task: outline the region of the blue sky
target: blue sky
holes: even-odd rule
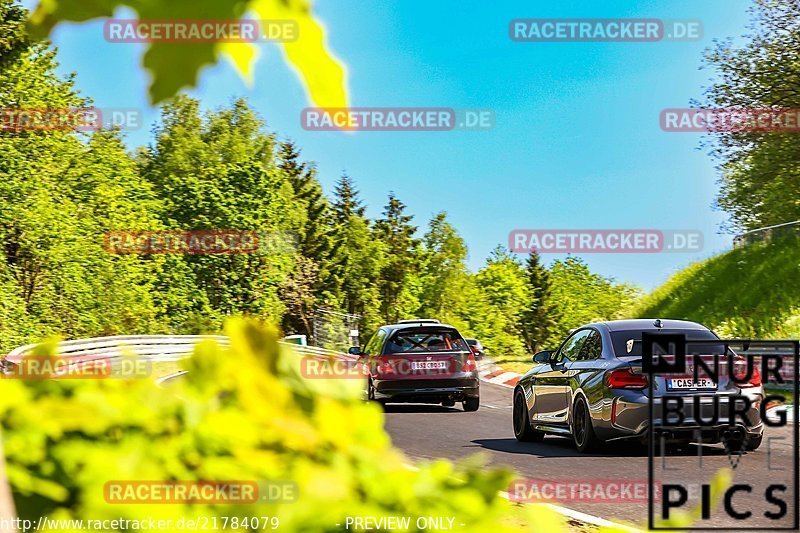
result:
[[[443,209],[469,245],[469,267],[476,271],[496,244],[505,244],[511,229],[626,228],[702,230],[705,235],[705,250],[694,254],[585,254],[593,271],[651,289],[689,262],[731,248],[731,235],[718,235],[724,214],[711,208],[717,188],[714,161],[699,147],[701,136],[693,133],[669,133],[659,130],[659,113],[662,108],[687,107],[691,98],[699,98],[714,72],[700,69],[703,50],[715,39],[741,35],[745,30],[749,0],[623,1],[505,1],[469,3],[452,0],[387,0],[368,2],[352,0],[317,0],[316,11],[328,27],[331,49],[348,65],[351,106],[494,108],[497,123],[492,131],[320,133],[301,129],[299,112],[309,105],[303,88],[274,45],[264,44],[253,87],[247,88],[227,63],[203,70],[198,88],[187,91],[209,108],[216,108],[245,95],[278,137],[294,139],[302,148],[304,158],[317,162],[321,181],[329,193],[343,170],[356,180],[371,216],[379,216],[389,191],[394,190],[423,228],[433,214]],[[101,22],[61,25],[53,35],[63,72],[77,71],[78,87],[100,107],[144,107],[147,127],[127,135],[131,148],[150,141],[150,126],[159,114],[146,103],[147,75],[140,67],[141,45],[104,42]],[[522,43],[509,40],[508,23],[513,18],[642,18],[701,19],[705,38],[692,42],[623,43]]]

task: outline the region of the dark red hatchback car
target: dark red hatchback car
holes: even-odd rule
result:
[[[465,411],[477,411],[480,405],[480,390],[475,357],[469,345],[456,328],[432,319],[403,320],[396,324],[381,326],[364,348],[356,347],[350,349],[350,354],[360,355],[359,364],[363,365],[368,378],[367,387],[368,399],[386,403],[418,403],[439,404],[450,407],[461,401]]]

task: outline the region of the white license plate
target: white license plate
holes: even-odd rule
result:
[[[412,370],[438,370],[447,368],[447,361],[423,361],[421,362],[412,362]]]
[[[717,390],[717,385],[711,378],[699,378],[695,382],[692,377],[682,377],[680,378],[669,378],[667,381],[667,388],[670,390]]]

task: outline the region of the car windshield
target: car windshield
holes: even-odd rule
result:
[[[467,343],[455,329],[445,329],[416,328],[400,330],[387,342],[384,352],[388,354],[457,351],[465,351],[469,349]]]
[[[623,357],[630,356],[641,357],[642,353],[642,330],[611,331],[611,337],[615,353],[617,357]],[[688,341],[718,340],[718,337],[712,332],[708,330],[660,330],[660,333],[669,334],[685,334]],[[692,343],[687,348],[687,353],[710,354],[715,354],[722,353],[725,347],[721,344],[696,344]]]

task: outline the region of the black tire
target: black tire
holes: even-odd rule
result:
[[[594,432],[593,426],[587,404],[583,397],[579,397],[575,402],[573,406],[571,430],[576,448],[579,452],[584,453],[594,450],[598,447],[599,442]]]
[[[744,443],[745,450],[750,451],[754,451],[759,448],[761,444],[763,439],[763,435],[759,435],[755,437],[747,438]]]
[[[462,403],[463,408],[465,412],[473,412],[478,410],[480,406],[480,397],[467,397]]]
[[[524,395],[521,389],[516,389],[514,396],[512,420],[514,428],[514,432],[516,440],[522,442],[541,442],[546,434],[536,430],[531,427],[527,406]]]
[[[455,401],[453,400],[447,400],[443,402],[440,404],[444,407],[454,407],[455,405]]]
[[[375,389],[373,383],[370,378],[368,381],[368,401],[377,403],[381,405],[385,405],[385,400],[377,400],[375,396]]]

